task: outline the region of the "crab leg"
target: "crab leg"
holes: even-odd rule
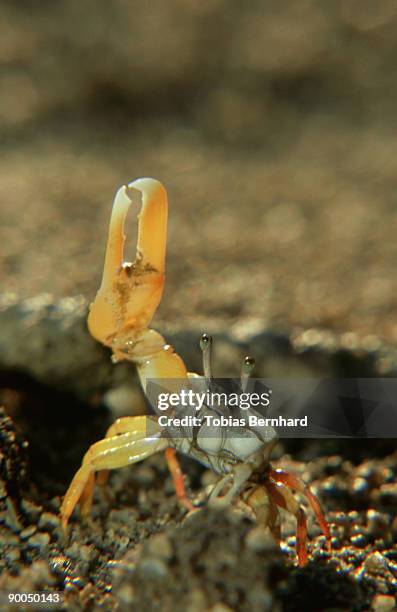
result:
[[[278,483],[282,483],[287,486],[303,494],[307,499],[315,515],[321,529],[326,539],[327,547],[329,551],[331,547],[331,535],[330,530],[320,503],[318,499],[310,490],[303,481],[293,474],[280,469],[276,469],[270,468],[269,475],[272,479]]]
[[[271,533],[279,545],[281,539],[280,522],[280,515],[273,497],[269,494],[263,486],[257,486],[246,495],[245,504],[252,509],[258,521],[270,529]]]
[[[89,516],[91,513],[94,492],[95,482],[95,473],[96,472],[92,471],[87,478],[86,483],[83,488],[79,500],[82,516]]]
[[[241,464],[236,465],[232,471],[228,473],[216,483],[210,494],[209,499],[210,503],[219,499],[226,503],[230,503],[233,499],[246,483],[252,474],[252,467],[248,464],[241,463]],[[232,482],[230,487],[224,495],[221,494],[225,487],[231,480]]]
[[[306,565],[307,561],[307,551],[306,547],[307,537],[307,522],[305,513],[302,507],[301,508],[289,489],[285,485],[280,482],[275,483],[268,481],[265,486],[274,502],[280,507],[290,512],[296,517],[297,525],[296,545],[298,561],[299,566],[302,567]]]
[[[120,435],[126,433],[136,431],[138,436],[147,430],[147,416],[133,416],[131,417],[123,417],[116,420],[108,429],[105,435],[105,439]],[[109,470],[104,470],[97,473],[97,483],[101,486],[106,485],[109,475]]]
[[[179,502],[189,511],[195,508],[188,498],[186,494],[184,483],[184,476],[177,459],[175,449],[170,447],[165,449],[165,456],[174,484],[175,489]],[[122,434],[133,429],[133,427],[137,427],[147,417],[140,416],[136,417],[126,417],[117,419],[115,423],[110,426],[106,434],[106,438]],[[109,470],[101,470],[97,476],[97,483],[101,486],[106,485],[109,475]],[[93,482],[88,482],[86,488],[88,488],[87,495],[92,497],[93,489]],[[143,429],[147,426],[143,424]],[[82,497],[80,499],[83,506]]]
[[[63,527],[67,526],[68,520],[75,506],[82,497],[85,504],[82,508],[82,513],[85,514],[90,511],[94,473],[101,470],[106,470],[120,468],[138,462],[159,451],[168,447],[168,441],[160,437],[160,428],[154,433],[153,421],[147,424],[146,433],[140,428],[135,428],[131,431],[112,437],[103,439],[92,445],[85,455],[81,466],[75,475],[64,498],[61,508],[61,518]]]
[[[184,482],[184,476],[176,456],[176,452],[174,448],[169,447],[165,451],[165,455],[168,467],[172,476],[177,497],[181,505],[185,507],[189,511],[195,510],[195,507],[192,503],[188,498],[186,494]]]

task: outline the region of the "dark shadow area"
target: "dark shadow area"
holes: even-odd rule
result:
[[[39,500],[49,499],[55,495],[62,495],[90,445],[103,437],[110,422],[109,411],[102,405],[93,406],[79,401],[75,396],[38,383],[24,373],[15,371],[0,371],[0,403],[13,421],[22,438],[29,441],[26,451],[28,465],[29,485],[36,489]]]

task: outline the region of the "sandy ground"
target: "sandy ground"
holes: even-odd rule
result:
[[[208,508],[206,499],[217,477],[191,459],[181,457],[189,494],[198,509],[188,515],[178,505],[163,456],[157,455],[136,466],[113,472],[108,488],[97,491],[91,520],[85,521],[75,512],[66,535],[60,528],[59,511],[61,499],[87,448],[101,437],[120,412],[126,381],[129,385],[127,414],[145,409],[130,370],[124,371],[114,366],[115,376],[100,377],[98,372],[106,372],[108,353],[97,350],[97,344],[80,342],[81,383],[75,362],[52,345],[56,326],[48,336],[42,331],[43,343],[37,342],[37,334],[22,334],[29,350],[50,362],[46,369],[25,365],[22,371],[4,365],[4,351],[1,356],[0,399],[5,408],[0,415],[0,543],[2,547],[0,593],[45,590],[50,593],[62,592],[66,610],[181,610],[202,611],[259,610],[312,611],[327,610],[395,610],[397,581],[396,522],[397,492],[397,458],[394,439],[281,440],[272,463],[300,476],[321,499],[331,530],[333,548],[327,552],[324,538],[304,498],[299,497],[309,516],[308,565],[299,569],[296,564],[295,520],[287,514],[282,515],[282,541],[279,549],[263,524],[257,523],[238,498],[230,507]],[[295,336],[295,345],[285,337],[266,334],[251,339],[252,353],[258,355],[258,372],[311,376],[377,376],[385,360],[397,366],[395,354],[381,344],[376,351],[330,349],[328,343],[307,346]],[[81,312],[77,308],[76,325],[62,324],[62,315],[54,310],[65,348],[79,342],[84,331]],[[218,368],[245,349],[234,340],[219,337]],[[191,334],[173,338],[180,351],[192,346]]]
[[[69,408],[69,417],[64,413],[49,417],[54,396],[45,399],[36,393],[15,394],[11,403],[14,411],[35,411],[41,425],[30,436],[30,478],[23,481],[25,463],[21,439],[14,441],[12,423],[2,416],[1,428],[2,444],[7,463],[2,462],[1,537],[3,570],[0,580],[1,593],[44,590],[63,593],[66,609],[71,610],[211,610],[395,610],[394,594],[397,585],[396,524],[395,520],[397,455],[391,452],[394,445],[367,441],[320,443],[295,444],[290,447],[295,459],[290,459],[284,442],[274,463],[302,476],[322,499],[332,531],[332,552],[327,552],[324,539],[309,510],[309,563],[305,568],[297,569],[295,554],[295,524],[291,517],[283,514],[281,551],[276,545],[264,527],[254,522],[236,502],[232,507],[210,510],[205,506],[205,491],[214,476],[190,460],[183,461],[191,497],[201,508],[187,516],[177,505],[171,480],[162,457],[156,456],[131,469],[114,472],[107,492],[98,492],[91,522],[85,523],[76,516],[71,523],[66,537],[61,530],[58,515],[60,497],[71,474],[70,468],[75,465],[88,442],[96,437],[106,421],[103,416],[79,418],[79,432],[70,447],[70,417],[75,418],[82,406]],[[63,406],[58,396],[58,409]]]
[[[81,293],[91,299],[99,283],[112,196],[119,185],[141,176],[152,176],[163,181],[169,191],[170,217],[167,288],[158,321],[163,327],[176,321],[219,329],[235,323],[290,329],[291,325],[318,326],[376,334],[395,342],[397,230],[396,184],[395,60],[396,56],[394,3],[367,4],[355,12],[355,2],[287,2],[282,8],[255,2],[244,8],[210,0],[204,3],[155,3],[150,11],[123,3],[96,4],[61,3],[58,9],[31,8],[26,13],[5,2],[1,10],[5,29],[0,56],[2,68],[0,116],[4,134],[0,147],[0,273],[4,288],[24,297],[47,291],[57,297]],[[128,255],[133,258],[135,218],[131,213]],[[158,27],[163,35],[151,44]]]

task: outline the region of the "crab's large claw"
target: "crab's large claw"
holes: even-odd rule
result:
[[[165,188],[159,181],[149,178],[142,178],[122,187],[116,192],[110,223],[105,259],[102,283],[90,310],[88,318],[88,327],[92,336],[104,344],[111,347],[117,359],[123,358],[126,343],[131,342],[135,335],[148,326],[161,300],[164,282],[167,223],[167,196]],[[123,257],[125,240],[124,225],[131,202],[130,191],[135,189],[142,193],[142,205],[138,220],[138,234],[136,258],[133,263],[125,262]]]

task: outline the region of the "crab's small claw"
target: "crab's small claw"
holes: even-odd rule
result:
[[[118,347],[122,347],[128,339],[131,343],[135,333],[147,328],[160,302],[163,290],[166,246],[167,222],[167,195],[164,187],[159,181],[149,178],[142,178],[121,187],[116,194],[112,211],[101,286],[91,307],[88,319],[88,327],[92,336],[104,344],[113,348],[116,358],[122,358],[122,352],[118,354]],[[136,257],[134,263],[124,262],[124,246],[125,242],[124,225],[131,203],[130,190],[136,190],[142,193],[142,205],[138,220],[138,233]]]

